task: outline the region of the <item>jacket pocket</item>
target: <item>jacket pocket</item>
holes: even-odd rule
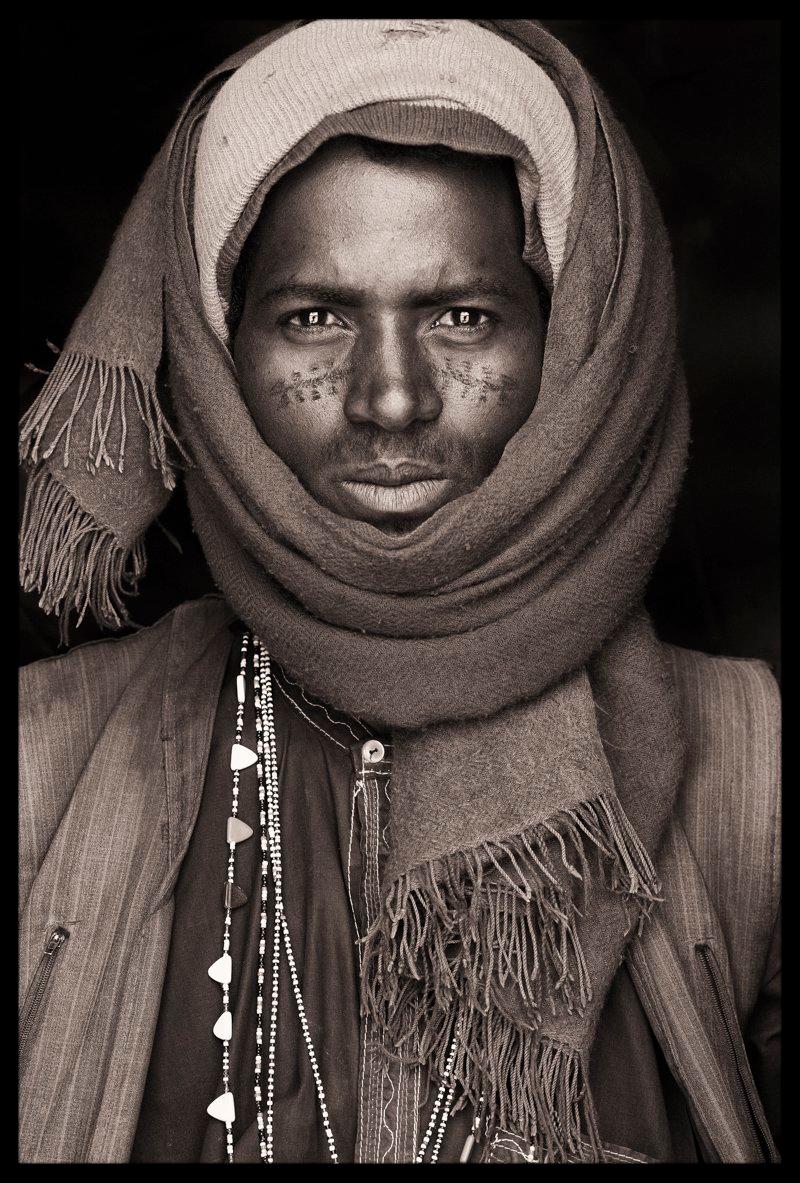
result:
[[[695,951],[703,967],[720,1018],[726,1033],[731,1057],[739,1083],[745,1111],[747,1112],[756,1144],[760,1146],[767,1162],[778,1162],[779,1158],[752,1076],[738,1019],[726,982],[710,943],[696,943]]]
[[[70,935],[66,928],[58,926],[50,933],[24,1002],[20,1016],[19,1039],[19,1057],[20,1067],[24,1067],[25,1056],[36,1028],[36,1021],[44,999],[57,957]]]

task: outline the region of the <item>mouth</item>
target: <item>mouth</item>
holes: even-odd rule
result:
[[[447,501],[452,482],[439,470],[419,462],[404,461],[396,463],[382,463],[366,466],[341,475],[340,486],[348,501],[362,512],[367,511],[368,519],[392,517],[420,517],[427,516]]]
[[[443,479],[408,482],[390,486],[367,482],[344,481],[341,486],[351,500],[355,501],[363,508],[385,515],[419,516],[427,513],[431,513],[447,500],[445,496],[451,482]]]

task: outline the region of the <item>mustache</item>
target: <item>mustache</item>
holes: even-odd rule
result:
[[[410,461],[441,467],[449,471],[471,471],[478,464],[479,448],[468,440],[443,434],[439,426],[418,423],[400,432],[391,432],[371,424],[353,426],[351,430],[342,430],[328,440],[320,450],[320,461],[323,466],[346,464],[366,465],[389,461]]]

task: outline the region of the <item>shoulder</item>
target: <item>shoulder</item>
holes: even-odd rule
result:
[[[128,635],[90,642],[74,647],[65,653],[33,662],[19,669],[20,690],[57,690],[61,683],[67,683],[78,691],[91,691],[91,685],[80,686],[74,679],[89,675],[115,673],[123,678],[142,660],[154,654],[163,662],[174,632],[179,632],[184,642],[201,641],[208,630],[231,621],[234,615],[219,595],[209,595],[178,605],[152,625],[143,627]]]
[[[121,701],[137,687],[152,686],[171,663],[186,664],[202,649],[206,639],[228,625],[234,615],[219,596],[210,596],[178,606],[153,625],[124,637],[79,645],[65,654],[31,663],[19,670],[19,714],[21,758],[24,765],[40,748],[57,748],[68,764],[78,770],[87,757],[92,744]]]
[[[775,678],[766,662],[712,656],[666,644],[665,654],[672,672],[682,719],[686,750],[686,783],[682,797],[686,823],[691,821],[694,830],[702,826],[706,814],[723,810],[728,829],[744,821],[761,829],[767,821],[774,830],[779,806],[780,748],[780,694]]]
[[[766,662],[713,656],[668,645],[664,651],[673,674],[686,744],[685,782],[681,796],[682,819],[689,835],[702,846],[715,835],[745,842],[777,840],[780,800],[780,695],[776,681]],[[760,852],[766,858],[766,848]]]
[[[100,771],[89,772],[106,739],[124,756],[144,734],[151,736],[152,774],[159,775],[163,754],[157,739],[166,724],[163,707],[167,699],[191,702],[192,687],[214,684],[214,671],[223,667],[228,644],[227,627],[234,615],[219,597],[208,597],[181,605],[152,626],[125,637],[79,646],[65,655],[32,663],[20,671],[19,714],[19,899],[23,902],[78,785],[86,775],[92,792],[100,784],[116,792],[113,766],[100,757]]]
[[[714,656],[664,643],[663,650],[672,671],[683,708],[689,722],[707,719],[709,710],[714,721],[719,722],[718,709],[723,708],[733,711],[738,725],[768,726],[768,721],[779,717],[780,697],[776,680],[767,663],[759,660]]]

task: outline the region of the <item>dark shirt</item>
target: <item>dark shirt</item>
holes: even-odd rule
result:
[[[361,1039],[356,926],[364,933],[360,829],[353,797],[355,772],[351,749],[373,735],[364,725],[314,702],[276,670],[273,677],[283,853],[284,898],[309,1026],[319,1065],[340,1163],[355,1160]],[[234,738],[239,644],[232,651],[219,703],[198,820],[176,884],[172,938],[158,1021],[131,1160],[142,1162],[224,1162],[225,1126],[205,1113],[207,1105],[222,1092],[221,1043],[211,1030],[222,1009],[222,989],[206,972],[222,951],[223,887],[227,874],[226,822],[231,808],[230,748]],[[685,1103],[667,1068],[624,965],[615,977],[601,1017],[590,1064],[590,1077],[602,1140],[658,1161],[687,1162],[699,1159]],[[233,911],[231,933],[233,1038],[231,1044],[231,1086],[236,1106],[234,1161],[259,1161],[253,1080],[260,893],[260,857],[255,769],[242,772],[239,816],[254,828],[254,836],[236,847],[236,881],[248,895],[248,903]],[[314,1084],[284,958],[281,968],[275,1092],[275,1158],[285,1162],[327,1162],[329,1157]],[[438,1160],[457,1162],[473,1117],[464,1109],[450,1118]],[[252,696],[248,689],[243,742],[255,748]],[[271,930],[267,929],[264,1042],[268,1028]],[[430,1096],[419,1120],[423,1131],[432,1103]]]

